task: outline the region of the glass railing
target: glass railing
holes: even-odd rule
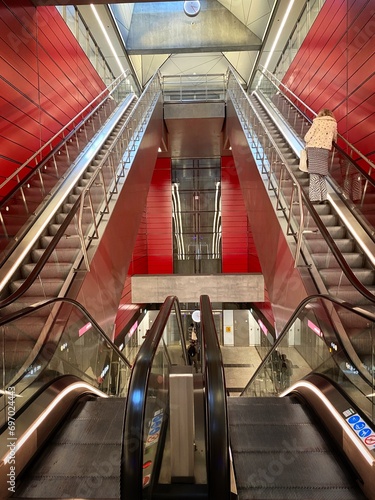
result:
[[[228,97],[233,103],[258,169],[269,191],[273,192],[272,198],[276,210],[283,214],[283,228],[290,242],[294,239],[295,244],[290,243],[295,256],[295,265],[299,267],[307,267],[313,279],[318,285],[320,291],[347,300],[354,305],[360,305],[372,309],[375,302],[375,297],[372,292],[372,284],[373,268],[356,246],[354,238],[341,223],[337,214],[331,212],[328,205],[319,207],[311,205],[298,168],[298,157],[289,151],[285,155],[283,148],[279,147],[261,116],[248,96],[231,71],[228,78]]]
[[[112,84],[103,91],[45,144],[0,184],[0,190],[3,195],[0,204],[0,259],[2,260],[19,241],[21,236],[37,218],[50,200],[56,189],[66,177],[70,168],[81,152],[99,131],[118,105],[129,94],[130,88],[128,80],[128,71],[115,80]]]
[[[163,98],[164,102],[190,102],[225,101],[226,83],[224,74],[204,74],[184,75],[180,75],[163,75],[161,81],[163,92]]]
[[[374,424],[375,420],[374,398],[375,394],[375,315],[342,301],[323,296],[311,296],[302,302],[286,326],[266,359],[256,372],[243,392],[243,396],[277,396],[311,373],[318,374],[327,379],[343,393],[347,396],[354,406]],[[343,321],[348,325],[349,321],[353,326],[349,335],[342,327]]]
[[[375,187],[374,172],[375,165],[343,137],[339,133],[337,143],[333,146],[329,170],[329,177],[338,192],[350,207],[355,215],[373,238],[375,234],[375,214],[374,209]],[[311,124],[313,118],[317,115],[316,111],[312,110],[271,73],[266,70],[258,69],[255,89],[268,99],[271,105],[277,108],[302,141]]]
[[[83,183],[76,189],[66,194],[62,212],[56,216],[56,224],[52,226],[48,236],[43,237],[40,245],[32,250],[33,254],[33,261],[38,264],[29,266],[30,272],[19,286],[10,289],[11,294],[0,302],[0,307],[7,306],[17,298],[19,303],[19,309],[29,304],[27,297],[20,299],[24,292],[33,286],[36,291],[32,293],[39,300],[57,296],[75,261],[83,256],[88,270],[89,266],[86,250],[92,239],[98,237],[98,227],[102,220],[103,214],[109,213],[109,203],[113,195],[117,193],[126,176],[140,140],[149,120],[160,93],[159,77],[156,75],[149,83],[141,97],[130,110],[120,129],[116,131],[112,141],[110,145],[103,145],[89,170],[89,175],[85,174]],[[51,266],[57,269],[60,280],[55,280],[55,288],[51,289],[51,281],[43,277],[48,278],[48,270]],[[14,241],[19,241],[19,233]]]
[[[110,340],[91,316],[79,303],[68,299],[54,299],[0,320],[1,363],[0,428],[5,424],[6,411],[10,396],[15,397],[15,411],[19,411],[45,387],[61,376],[72,375],[88,383],[110,396],[126,396],[132,367],[129,362]],[[20,368],[17,357],[26,350],[27,358]],[[38,319],[41,315],[49,319],[40,326]]]
[[[172,366],[183,366],[187,364],[185,338],[182,327],[180,307],[176,297],[167,297],[157,317],[147,335],[136,359],[129,387],[129,398],[127,406],[124,437],[122,481],[121,487],[123,496],[135,500],[145,498],[144,491],[153,487],[160,458],[163,449],[168,422],[169,408],[169,377]]]

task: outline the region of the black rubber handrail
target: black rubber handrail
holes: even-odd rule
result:
[[[4,299],[0,301],[0,309],[9,305],[18,299],[33,285],[44,266],[48,261],[49,258],[57,246],[60,240],[65,233],[70,223],[78,211],[80,206],[80,196],[79,196],[62,223],[54,236],[31,272],[17,290]]]
[[[371,303],[375,303],[375,295],[367,289],[365,285],[358,279],[349,265],[326,227],[317,213],[307,194],[304,190],[301,190],[301,194],[305,204],[309,207],[309,211],[313,218],[318,228],[329,248],[339,264],[341,269],[352,286]],[[245,92],[240,85],[236,76],[233,74],[235,79],[242,90],[243,94],[248,101],[250,106],[252,106],[249,100],[249,96]],[[287,164],[284,165],[290,173],[292,178],[293,176]]]
[[[187,364],[186,344],[183,332],[180,308],[177,297],[169,295],[164,302],[136,357],[129,385],[126,412],[123,433],[123,442],[121,464],[121,488],[120,499],[142,500],[143,472],[144,424],[149,380],[153,361],[159,346],[162,341],[163,334],[169,318],[174,308],[180,336],[182,350],[185,362]]]
[[[322,221],[315,209],[307,194],[302,190],[302,196],[306,205],[309,207],[309,211],[317,226],[320,233],[323,237],[346,277],[354,288],[363,296],[372,303],[375,303],[375,295],[367,289],[365,285],[359,280],[347,262],[344,256],[335,242],[335,241]]]
[[[211,304],[208,295],[201,295],[200,300],[201,326],[204,360],[204,366],[206,421],[206,445],[207,467],[208,496],[210,500],[222,499],[229,500],[231,495],[230,480],[229,435],[226,388],[222,356],[212,312]]]
[[[131,369],[132,365],[115,344],[111,340],[101,327],[81,303],[73,299],[65,297],[58,297],[56,298],[52,298],[24,308],[0,318],[0,327],[8,325],[12,322],[29,315],[45,307],[59,303],[67,303],[72,305],[81,311],[87,318],[92,325],[93,325],[105,342],[109,343],[121,360]]]
[[[284,338],[288,334],[294,323],[306,306],[308,304],[318,299],[323,299],[333,304],[335,304],[349,311],[351,311],[375,324],[375,314],[374,314],[363,309],[359,306],[353,306],[347,302],[337,298],[327,295],[315,294],[307,297],[301,301],[280,333],[276,341],[271,348],[267,355],[255,371],[241,393],[244,394],[253,381],[263,369],[267,359],[280,345]],[[370,383],[372,382],[370,374],[361,367],[354,363],[360,374],[360,375]],[[347,351],[348,342],[340,337],[339,337],[340,340],[345,347],[346,353]],[[349,352],[347,356],[351,357]]]

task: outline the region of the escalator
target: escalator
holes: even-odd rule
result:
[[[0,395],[0,448],[1,452],[0,479],[1,498],[119,498],[121,461],[123,442],[123,426],[131,368],[131,364],[113,344],[86,310],[72,299],[54,299],[35,308],[54,308],[56,322],[51,326],[48,340],[39,346],[39,352],[22,377],[13,386],[3,385]],[[1,326],[7,325],[8,330],[18,331],[19,323],[32,322],[38,311],[29,308],[13,315],[13,319],[1,320]]]
[[[356,481],[356,476],[331,443],[330,437],[307,405],[292,397],[258,397],[246,398],[228,398],[228,413],[232,452],[236,475],[238,495],[240,499],[288,499],[297,498],[301,500],[305,498],[320,500],[327,498],[334,500],[365,499]]]
[[[318,286],[319,291],[348,301],[353,304],[372,308],[371,303],[375,301],[374,263],[371,256],[375,247],[373,239],[374,229],[371,222],[371,212],[367,207],[372,203],[375,183],[341,148],[334,147],[328,179],[329,189],[329,203],[322,205],[314,205],[313,210],[327,229],[328,235],[357,279],[369,293],[364,295],[362,290],[357,291],[341,268],[336,258],[328,248],[327,240],[321,232],[311,210],[305,213],[303,240],[304,244],[303,249],[307,263],[318,270],[321,280]],[[308,191],[308,174],[298,170],[299,151],[303,146],[303,136],[311,125],[296,106],[291,110],[292,103],[282,92],[278,86],[270,90],[270,83],[267,79],[267,85],[253,92],[249,99],[257,113],[283,155],[306,195]],[[350,177],[355,178],[362,187],[360,194],[353,199],[348,198],[346,170],[350,170]],[[298,222],[300,215],[297,206],[293,208],[294,217]],[[286,132],[286,124],[293,127],[292,131]],[[290,186],[283,186],[285,196]]]
[[[375,299],[374,290],[374,261],[375,249],[370,220],[360,211],[362,205],[347,197],[345,190],[345,179],[339,179],[340,163],[345,160],[359,175],[358,164],[340,148],[335,148],[329,178],[328,205],[312,205],[308,197],[308,177],[298,169],[300,151],[304,144],[300,134],[308,130],[307,121],[290,114],[287,120],[281,113],[286,111],[281,105],[283,89],[276,85],[267,74],[261,73],[262,84],[250,96],[240,87],[234,75],[230,75],[228,83],[228,94],[257,168],[262,182],[266,188],[280,231],[289,247],[291,256],[290,263],[294,260],[296,287],[301,296],[319,293],[341,299],[355,306],[374,312]],[[334,325],[347,339],[347,343],[355,345],[355,351],[365,359],[371,352],[371,327],[365,318],[357,318],[353,323],[351,315],[343,309],[335,313]],[[372,197],[375,182],[362,171],[363,199]],[[282,305],[287,308],[294,298],[291,293]],[[253,229],[260,233],[256,216]],[[276,254],[272,257],[277,261],[285,257]],[[244,176],[244,183],[252,179],[253,172],[249,177]],[[248,207],[249,217],[257,213]],[[244,162],[241,153],[237,162]],[[363,366],[372,366],[367,360]],[[290,98],[287,105],[293,104]],[[235,146],[233,152],[236,161]],[[271,286],[276,287],[273,280]]]
[[[120,498],[120,484],[122,441],[122,431],[126,402],[126,398],[103,398],[99,397],[76,403],[73,409],[64,421],[64,425],[49,439],[48,445],[40,454],[33,464],[22,477],[21,483],[16,485],[14,498],[31,498],[35,499],[50,498]]]
[[[1,204],[2,240],[5,245],[1,254],[3,263],[0,275],[0,316],[4,317],[33,304],[56,297],[70,296],[74,298],[90,268],[90,262],[108,221],[108,214],[112,212],[135,156],[158,93],[152,87],[151,81],[140,100],[132,93],[123,93],[128,84],[126,77],[107,90],[105,103],[98,106],[51,151],[9,194]],[[0,362],[6,361],[5,369],[8,376],[18,378],[31,362],[36,344],[45,340],[48,335],[49,314],[47,308],[40,311],[48,315],[35,315],[33,324],[26,329],[20,319],[18,335],[4,334],[6,356],[1,357]],[[91,126],[96,119],[96,128]]]
[[[281,333],[270,352],[247,385],[239,398],[228,398],[229,425],[233,458],[239,499],[291,498],[328,499],[374,498],[375,434],[374,430],[375,412],[373,402],[374,377],[369,375],[368,364],[356,350],[356,343],[350,344],[327,318],[328,310],[332,318],[340,317],[340,310],[345,309],[347,315],[351,315],[353,322],[365,319],[373,324],[375,317],[367,313],[358,311],[347,303],[329,297],[315,296],[303,301]],[[280,366],[279,358],[290,360],[291,371],[283,371]],[[374,351],[372,338],[368,357]]]
[[[106,125],[109,129],[107,140],[88,163],[82,162],[82,157],[90,156],[90,145],[95,145],[95,135],[88,143],[83,150],[77,153],[77,159],[71,164],[66,160],[60,164],[56,173],[52,168],[53,157],[25,179],[2,204],[2,210],[9,214],[9,221],[14,223],[15,219],[12,214],[16,211],[21,212],[22,195],[27,185],[27,204],[39,201],[39,206],[32,209],[34,217],[27,213],[18,217],[23,223],[21,231],[9,233],[10,227],[6,225],[9,245],[3,250],[3,264],[1,274],[2,285],[1,316],[5,316],[34,303],[61,295],[68,287],[78,263],[77,259],[81,258],[82,246],[78,229],[78,210],[80,206],[80,195],[89,183],[94,184],[90,192],[90,200],[95,214],[100,211],[106,192],[103,188],[103,183],[110,185],[113,172],[109,169],[104,169],[99,183],[98,165],[134,106],[131,97],[109,117]],[[21,367],[42,331],[46,317],[36,318],[28,336],[21,340],[7,342],[7,351],[14,353],[11,361],[14,373]],[[86,209],[81,222],[82,233],[85,237],[92,232],[93,217]],[[21,259],[21,264],[11,274],[9,280],[5,283],[11,267],[17,259]],[[98,131],[97,139],[105,135],[103,128]],[[43,196],[40,187],[43,178]],[[72,150],[67,158],[72,158]],[[56,175],[48,175],[51,170]]]
[[[56,337],[55,349],[42,352],[27,377],[15,388],[23,397],[16,424],[16,429],[37,432],[39,445],[20,447],[16,454],[20,470],[16,480],[15,498],[54,498],[191,499],[196,498],[223,499],[349,499],[374,498],[375,433],[373,400],[374,383],[360,364],[354,365],[355,350],[349,355],[338,334],[324,323],[329,307],[346,308],[356,317],[362,316],[375,323],[375,317],[337,300],[319,296],[308,298],[301,304],[240,397],[226,397],[224,367],[209,298],[202,295],[200,303],[202,340],[200,373],[195,373],[187,363],[186,344],[178,301],[175,297],[167,297],[134,362],[131,377],[125,361],[105,337],[106,359],[111,352],[111,368],[106,370],[108,385],[97,385],[96,376],[86,369],[90,358],[82,340],[76,339],[77,326],[87,324],[87,318],[73,301],[63,301],[69,308],[63,337]],[[294,372],[283,379],[274,364],[275,351],[293,360]],[[87,347],[92,345],[98,358],[104,335],[97,326],[88,339]],[[3,407],[1,441],[7,440],[7,423]],[[324,329],[319,335],[309,327],[313,321]],[[38,417],[42,408],[48,416],[46,423]],[[4,456],[0,479],[4,486]],[[69,351],[60,348],[68,344]]]
[[[177,410],[167,402],[174,401],[170,394],[158,394],[156,399],[168,416],[167,428],[160,432],[160,439],[156,448],[161,455],[156,473],[149,475],[144,466],[154,460],[148,453],[147,442],[150,426],[146,432],[140,418],[149,404],[156,403],[147,386],[146,365],[137,384],[130,385],[129,402],[134,389],[138,395],[145,385],[144,405],[128,405],[124,432],[129,441],[143,434],[145,444],[135,450],[126,450],[124,455],[125,473],[122,491],[133,499],[153,498],[162,500],[171,498],[248,499],[350,499],[373,498],[373,468],[375,464],[374,441],[374,411],[372,399],[374,384],[358,359],[352,346],[350,357],[346,351],[338,334],[325,323],[328,309],[345,307],[356,317],[363,316],[374,323],[375,317],[365,312],[361,313],[341,301],[319,296],[307,298],[300,306],[240,397],[226,397],[224,369],[210,303],[207,296],[202,296],[200,303],[202,340],[201,353],[202,372],[198,374],[202,384],[194,383],[194,394],[204,391],[204,411],[198,406],[195,410],[199,417],[194,419],[201,430],[204,420],[205,438],[203,466],[205,473],[201,472],[202,460],[200,440],[194,450],[194,465],[192,474],[187,462],[185,473],[174,478],[172,470],[188,454],[181,443],[176,443],[171,436],[173,418]],[[294,374],[283,380],[275,373],[272,363],[274,350],[293,358],[298,355],[305,365],[294,366]],[[150,345],[159,343],[159,349],[169,351],[168,336],[149,339]],[[165,393],[171,392],[171,371],[166,370],[163,377]],[[181,442],[190,432],[185,420],[185,425],[179,424]],[[313,321],[324,329],[319,336],[309,327]],[[356,371],[353,359],[362,367]],[[160,368],[160,360],[150,373]],[[187,372],[180,372],[181,378]]]

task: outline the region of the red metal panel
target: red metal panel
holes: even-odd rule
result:
[[[125,281],[129,275],[129,270],[133,257],[133,251],[142,228],[144,233],[144,215],[153,172],[161,139],[162,125],[162,106],[158,101],[146,130],[118,199],[91,263],[91,270],[85,277],[80,290],[76,298],[89,310],[95,310],[96,314],[95,318],[105,331],[113,332],[113,325],[117,315],[124,287]],[[93,289],[106,291],[97,297],[92,295]]]
[[[1,124],[0,137],[2,144],[2,155],[6,160],[0,160],[0,168],[21,164],[45,142],[46,142],[103,89],[104,85],[80,46],[55,7],[40,7],[36,9],[29,0],[17,2],[5,2],[0,0],[0,55],[1,72],[0,79],[1,111],[4,119]]]
[[[346,1],[327,0],[284,78],[283,82],[316,112],[324,106],[333,109],[338,120],[338,131],[350,142],[365,154],[372,152],[375,135],[374,127],[369,126],[375,112],[375,103],[374,94],[375,78],[373,72],[375,57],[373,49],[375,41],[375,33],[373,28],[375,21],[375,13],[372,2],[368,0]]]
[[[242,129],[232,103],[229,101],[227,105],[227,129],[235,160],[236,169],[240,183],[242,195],[249,220],[254,241],[262,267],[262,272],[274,309],[276,328],[280,331],[297,305],[307,294],[298,269],[294,268],[294,259],[282,230],[278,219],[266,190],[263,180],[260,175],[256,164],[250,152],[246,137]]]
[[[171,162],[169,158],[159,158],[156,163],[147,202],[147,238],[148,260],[148,269],[150,274],[169,274],[173,272],[173,250],[172,227],[172,206],[171,183]]]
[[[222,157],[222,172],[221,177],[222,181],[221,198],[222,226],[222,272],[229,273],[259,272],[260,267],[253,240],[242,193],[233,158],[231,157]],[[251,246],[253,250],[250,257],[250,251]]]

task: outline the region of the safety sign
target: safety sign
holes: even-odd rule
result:
[[[363,419],[356,413],[351,409],[344,412],[344,416],[346,416],[346,421],[355,432],[359,438],[363,441],[367,448],[371,450],[375,450],[375,433]]]

